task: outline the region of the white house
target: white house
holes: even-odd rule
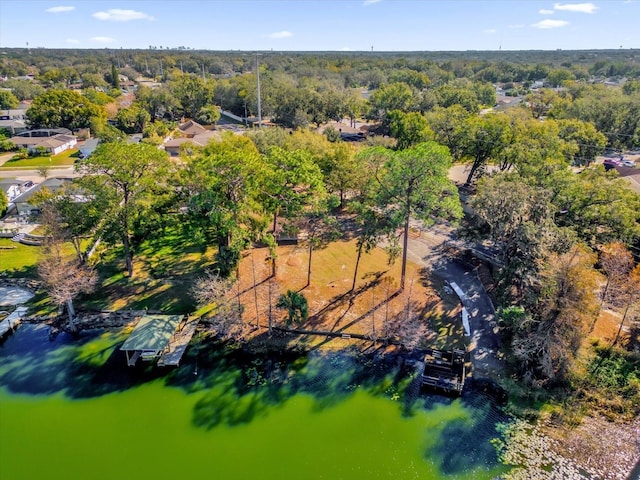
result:
[[[10,141],[20,148],[26,148],[31,154],[43,149],[51,155],[55,155],[72,148],[77,144],[77,137],[71,135],[59,134],[49,137],[38,137],[16,136],[12,137]]]

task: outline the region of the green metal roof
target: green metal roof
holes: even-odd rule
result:
[[[138,323],[130,335],[119,350],[126,350],[130,351],[143,350],[162,351],[167,345],[171,337],[176,330],[182,318],[182,315],[144,315]]]

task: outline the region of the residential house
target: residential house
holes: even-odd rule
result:
[[[22,108],[18,109],[8,109],[0,110],[0,129],[3,129],[9,132],[12,136],[28,130],[26,123],[26,108]]]
[[[29,203],[35,194],[45,188],[52,192],[58,191],[71,184],[72,179],[66,178],[49,178],[43,182],[35,185],[14,198],[9,204],[8,214],[19,215],[25,215],[36,214],[40,212],[36,207]]]
[[[188,138],[192,138],[207,131],[207,129],[198,123],[192,120],[188,120],[188,121],[180,125],[178,129],[182,134],[184,136]]]
[[[4,119],[0,119],[0,129],[5,130],[12,136],[19,134],[28,130],[28,126],[26,124],[23,120]]]
[[[205,131],[192,137],[182,137],[169,140],[164,143],[164,148],[171,157],[178,157],[182,148],[188,148],[189,146],[198,147],[202,147],[208,144],[213,139],[220,139],[220,135],[217,131],[205,130]]]
[[[0,120],[26,120],[26,108],[20,108],[16,109],[4,109],[0,110]]]
[[[66,128],[44,128],[40,129],[37,129],[26,131],[17,136],[26,137],[50,137],[61,134],[66,135],[72,135],[72,131]]]
[[[77,143],[77,137],[70,135],[60,134],[49,137],[14,136],[9,140],[20,148],[26,148],[32,154],[44,149],[49,155],[56,155],[74,147]]]
[[[14,179],[0,179],[0,195],[4,195],[7,199],[9,204],[17,197],[30,188],[34,185],[32,181],[22,181]]]

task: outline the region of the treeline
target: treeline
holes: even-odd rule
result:
[[[513,52],[332,53],[262,53],[144,50],[41,50],[7,49],[0,63],[0,74],[9,77],[32,73],[37,81],[10,79],[2,84],[12,91],[2,90],[0,108],[12,108],[21,100],[32,99],[40,95],[44,88],[64,89],[78,84],[89,101],[107,107],[104,116],[116,120],[118,128],[127,133],[144,131],[147,125],[161,119],[172,121],[186,116],[207,124],[217,121],[217,106],[243,117],[258,117],[257,66],[262,78],[261,113],[283,127],[302,128],[332,120],[364,118],[381,122],[379,133],[389,134],[389,112],[428,114],[439,107],[461,106],[473,114],[496,103],[495,82],[514,94],[526,94],[533,82],[545,81],[551,89],[537,89],[527,96],[524,103],[535,118],[573,119],[591,124],[608,139],[606,146],[617,149],[635,149],[640,145],[639,114],[640,78],[637,51]],[[163,84],[157,89],[139,89],[134,107],[121,113],[113,104],[120,93],[120,74],[132,79],[148,75]],[[606,78],[622,79],[627,78],[622,88],[612,88],[601,83]],[[44,125],[33,113],[30,123],[34,126]],[[588,162],[592,155],[576,155]],[[363,97],[363,89],[371,92]]]
[[[322,70],[342,77],[344,86],[363,86],[368,84],[357,80],[360,75],[366,76],[366,72],[373,72],[372,79],[380,75],[384,78],[392,69],[406,68],[432,75],[435,67],[458,78],[478,75],[477,79],[494,82],[519,82],[544,79],[551,69],[567,69],[579,79],[588,75],[598,77],[621,77],[638,78],[640,74],[640,49],[615,50],[541,51],[476,51],[454,52],[275,52],[269,51],[259,52],[261,61],[274,71],[285,71],[299,77],[309,73],[320,74]],[[213,75],[232,75],[250,72],[255,68],[255,53],[157,49],[141,50],[119,49],[30,49],[4,48],[0,75],[13,76],[43,73],[46,69],[71,67],[77,70],[80,76],[86,73],[107,72],[113,63],[120,68],[129,67],[143,75],[159,77],[166,71],[177,68],[186,73]]]

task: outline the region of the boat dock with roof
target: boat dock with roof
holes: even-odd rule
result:
[[[153,361],[157,359],[159,365],[178,365],[181,358],[195,331],[199,319],[190,320],[182,315],[171,315],[149,314],[142,317],[120,349],[125,352],[128,366],[134,366],[140,358],[144,361]]]

